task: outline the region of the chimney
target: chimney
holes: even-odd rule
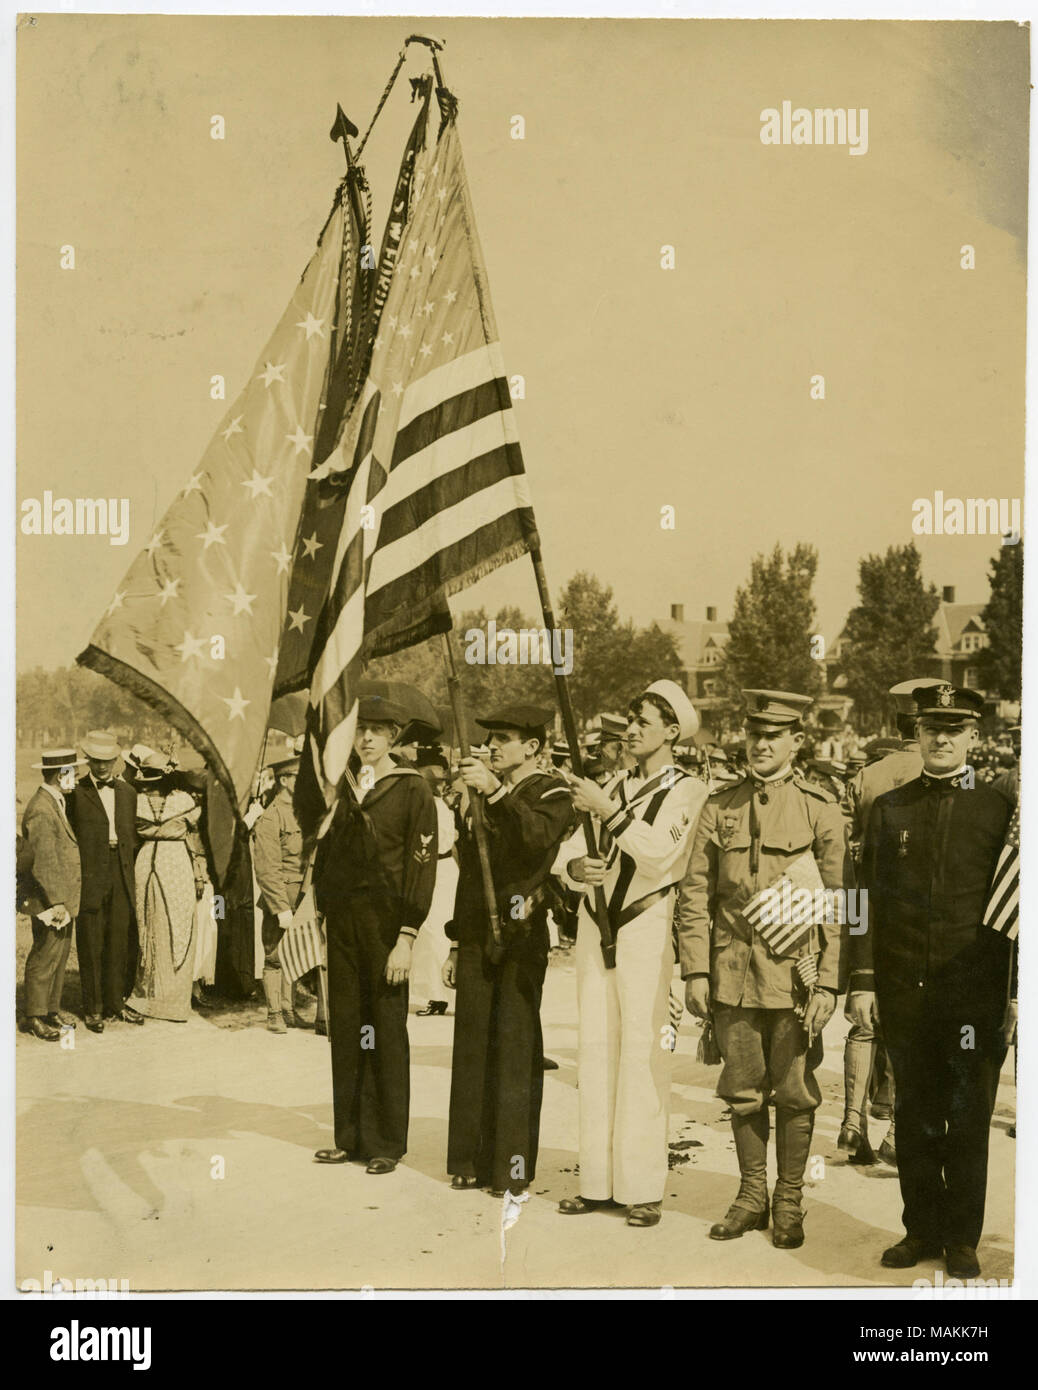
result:
[[[717,621],[717,608],[709,605],[706,609],[706,621],[709,623],[713,623]]]
[[[947,604],[954,604],[956,591],[954,586],[947,585],[943,587],[942,596],[943,602]]]
[[[684,622],[684,608],[683,604],[671,604],[671,619],[676,622]]]

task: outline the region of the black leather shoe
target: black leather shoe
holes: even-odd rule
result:
[[[474,1176],[469,1176],[456,1174],[452,1175],[450,1185],[453,1190],[469,1190],[478,1187],[478,1179]]]
[[[104,1022],[101,1016],[97,1015],[88,1015],[84,1018],[87,1029],[98,1034],[104,1033]]]
[[[802,1211],[780,1207],[772,1210],[773,1233],[772,1240],[774,1247],[782,1249],[796,1249],[804,1244],[803,1218]]]
[[[837,1142],[837,1148],[851,1153],[856,1152],[861,1142],[861,1136],[860,1131],[845,1123],[840,1130]]]
[[[644,1227],[654,1226],[660,1222],[662,1215],[662,1202],[652,1202],[632,1205],[629,1210],[626,1219],[627,1226]]]
[[[880,1261],[883,1266],[891,1268],[909,1268],[914,1266],[922,1259],[938,1259],[942,1253],[939,1243],[927,1241],[907,1235],[902,1241],[884,1251]]]
[[[145,1021],[145,1017],[128,1006],[124,1006],[123,1008],[113,1013],[104,1015],[106,1018],[113,1021],[121,1021],[139,1026],[143,1025]]]
[[[437,1000],[429,1000],[425,1007],[416,1011],[416,1016],[445,1015],[447,1010],[447,1001]]]
[[[884,1139],[878,1151],[879,1157],[890,1166],[897,1167],[896,1144],[896,1140],[891,1138],[889,1134]]]
[[[45,1015],[46,1022],[51,1026],[60,1029],[64,1027],[75,1029],[76,1023],[74,1018],[57,1012],[53,1012]]]
[[[557,1209],[560,1214],[587,1214],[594,1211],[611,1207],[616,1205],[612,1199],[586,1199],[581,1196],[570,1198],[561,1199]]]
[[[368,1163],[365,1170],[368,1174],[379,1175],[388,1174],[395,1170],[398,1161],[382,1157],[374,1157]]]
[[[543,1057],[542,1060],[542,1070],[547,1071],[559,1069],[559,1064],[551,1058]]]
[[[951,1245],[946,1247],[944,1254],[947,1273],[951,1277],[962,1279],[974,1279],[980,1276],[980,1267],[975,1248],[964,1245]]]
[[[49,1041],[59,1040],[61,1030],[49,1024],[43,1016],[33,1016],[29,1022],[29,1031],[38,1039]]]
[[[350,1156],[348,1152],[337,1148],[325,1148],[315,1151],[314,1158],[315,1162],[330,1164],[343,1164],[349,1161]]]
[[[709,1237],[716,1240],[728,1240],[738,1238],[748,1231],[766,1229],[769,1221],[769,1212],[767,1204],[763,1211],[756,1212],[740,1206],[733,1205],[721,1222],[716,1223],[710,1228]]]

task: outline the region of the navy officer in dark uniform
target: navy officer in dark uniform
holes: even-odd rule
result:
[[[984,704],[980,693],[943,684],[916,690],[922,774],[875,800],[863,844],[863,871],[868,894],[867,931],[852,936],[849,1012],[855,1023],[881,1021],[895,1078],[898,1169],[903,1202],[904,1240],[883,1252],[883,1265],[903,1269],[944,1254],[949,1276],[974,1279],[979,1273],[977,1254],[985,1205],[989,1127],[1006,1048],[1002,1027],[1010,992],[1011,942],[981,922],[1012,809],[1002,794],[976,779],[967,762]]]
[[[389,752],[409,718],[401,707],[379,695],[360,699],[355,742],[357,795],[341,797],[328,832],[319,842],[315,860],[314,885],[316,904],[326,917],[329,1019],[336,1147],[316,1151],[317,1162],[345,1163],[352,1157],[367,1160],[367,1173],[389,1174],[406,1151],[409,1110],[408,980],[413,943],[432,903],[437,856],[437,815],[429,784],[411,764],[397,764]]]
[[[544,887],[559,845],[575,821],[570,792],[560,775],[538,768],[551,711],[517,703],[475,721],[488,731],[489,766],[474,755],[462,761],[460,771],[466,788],[483,794],[490,861],[503,948],[494,950],[479,857],[469,821],[460,843],[460,873],[453,920],[445,927],[454,944],[444,970],[445,981],[457,989],[447,1161],[453,1189],[487,1186],[496,1194],[524,1191],[535,1174],[543,1084],[543,1061],[540,1004],[549,946]]]

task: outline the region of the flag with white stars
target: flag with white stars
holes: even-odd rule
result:
[[[315,252],[245,388],[228,411],[201,460],[121,582],[79,662],[124,685],[162,712],[198,749],[240,813],[246,807],[262,751],[286,610],[299,521],[320,424],[331,356],[342,321],[341,307],[361,277],[359,251],[368,230],[359,223],[349,177],[342,185]]]
[[[385,302],[376,322],[367,381],[338,446],[315,472],[344,495],[339,533],[301,535],[296,554],[297,570],[316,563],[324,545],[328,593],[319,610],[289,606],[288,626],[312,627],[307,744],[296,788],[296,808],[305,832],[318,828],[340,791],[357,721],[354,688],[367,660],[421,640],[444,627],[447,597],[539,543],[453,115],[446,115],[436,139],[416,149],[412,197],[400,224],[398,258]]]

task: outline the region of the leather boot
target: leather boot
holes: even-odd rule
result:
[[[281,970],[281,1011],[287,1027],[301,1027],[302,1025],[295,1013],[295,985]]]
[[[279,966],[264,965],[262,980],[264,993],[267,1005],[267,1027],[269,1031],[277,1033],[286,1033],[286,1027],[282,1014],[282,972]]]
[[[794,1111],[787,1109],[776,1109],[776,1148],[778,1177],[773,1196],[773,1243],[777,1248],[792,1249],[797,1248],[804,1243],[802,1200],[803,1179],[809,1154],[814,1122],[814,1110]]]
[[[876,1043],[870,1039],[853,1039],[848,1037],[845,1044],[844,1059],[845,1105],[843,1120],[838,1142],[838,1148],[854,1153],[858,1150],[863,1137],[868,1148],[867,1099],[876,1053]]]
[[[710,1238],[718,1240],[736,1239],[749,1230],[766,1229],[768,1222],[768,1203],[766,1166],[769,1129],[769,1114],[766,1106],[749,1115],[732,1114],[731,1121],[740,1171],[740,1186],[737,1196],[723,1220],[713,1225],[709,1232]]]

